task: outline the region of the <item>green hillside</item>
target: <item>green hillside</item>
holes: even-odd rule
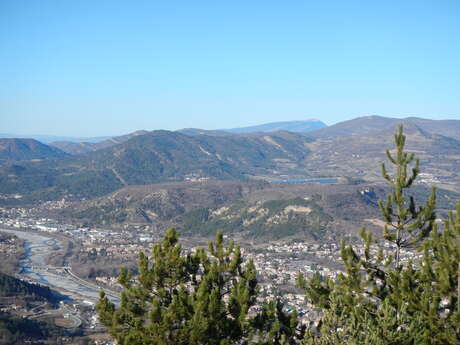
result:
[[[33,299],[50,301],[51,302],[56,302],[58,299],[57,295],[53,293],[49,287],[29,283],[8,275],[0,273],[0,297],[32,297]]]
[[[183,216],[183,226],[185,231],[194,234],[208,235],[212,234],[221,229],[226,233],[242,232],[246,238],[255,238],[278,239],[296,235],[305,238],[319,239],[323,237],[329,222],[333,220],[314,200],[307,200],[299,198],[284,200],[271,200],[251,206],[241,201],[218,209],[213,211],[203,208],[195,210]]]
[[[299,168],[299,163],[307,157],[308,151],[305,146],[310,140],[301,135],[289,133],[280,133],[264,136],[228,136],[222,137],[200,136],[189,136],[175,132],[155,131],[134,137],[124,143],[108,148],[84,154],[45,162],[28,163],[11,165],[0,168],[0,193],[13,193],[26,194],[31,199],[45,199],[93,197],[104,195],[127,185],[142,185],[155,183],[198,179],[243,180],[252,175],[265,174],[272,174],[274,170],[285,171],[294,171]]]

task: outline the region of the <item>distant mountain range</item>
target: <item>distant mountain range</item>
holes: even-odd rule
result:
[[[270,179],[289,179],[332,176],[375,181],[380,179],[379,163],[385,160],[384,149],[393,147],[393,134],[398,123],[404,123],[408,149],[414,151],[422,160],[422,166],[426,181],[437,179],[438,183],[456,190],[460,184],[460,120],[437,121],[415,118],[397,119],[372,116],[350,120],[304,134],[285,131],[265,133],[261,131],[283,127],[279,123],[256,126],[258,132],[241,134],[231,133],[223,135],[221,131],[211,134],[205,131],[186,134],[168,131],[141,131],[95,143],[54,143],[55,147],[45,145],[33,140],[18,139],[5,141],[0,158],[4,164],[0,169],[0,194],[24,194],[32,199],[89,198],[105,195],[125,186],[181,181]],[[288,122],[290,127],[305,128],[298,123]],[[62,151],[76,153],[71,157]]]
[[[188,135],[227,136],[231,134],[236,134],[267,133],[279,131],[289,131],[295,133],[307,133],[317,129],[326,127],[326,124],[318,120],[308,120],[304,121],[293,121],[269,123],[256,126],[219,130],[208,130],[192,128],[178,130],[177,132]],[[148,133],[148,131],[137,131],[127,135],[109,138],[102,141],[98,141],[94,140],[90,141],[84,141],[78,142],[74,140],[72,141],[54,141],[49,144],[71,154],[79,154],[94,151],[121,143],[128,140],[132,137]]]
[[[264,133],[280,131],[288,131],[296,133],[308,133],[328,126],[325,123],[319,120],[315,119],[309,119],[311,120],[299,121],[294,121],[276,122],[253,126],[237,128],[227,129],[220,130],[226,132],[239,134],[258,133]]]
[[[319,120],[291,121],[267,123],[255,126],[228,129],[214,130],[210,130],[194,128],[188,128],[175,131],[180,133],[193,136],[197,135],[222,136],[248,134],[259,135],[281,131],[305,134],[314,139],[333,139],[358,135],[366,135],[374,132],[378,132],[388,128],[393,128],[400,123],[406,123],[416,124],[420,129],[430,133],[435,133],[460,140],[460,120],[433,120],[411,117],[402,119],[398,118],[391,118],[374,115],[372,116],[360,117],[350,120],[341,122],[328,127],[326,124]],[[85,153],[95,151],[125,142],[133,137],[149,133],[149,131],[141,130],[126,135],[113,137],[81,138],[73,138],[42,136],[33,136],[32,138],[39,140],[43,137],[42,141],[67,153],[72,155]],[[0,137],[9,135],[0,133]]]
[[[306,146],[311,140],[303,135],[286,132],[263,136],[189,136],[177,132],[161,131],[153,131],[143,135],[135,136],[120,144],[88,153],[40,162],[28,162],[0,167],[0,193],[39,193],[40,197],[50,198],[67,196],[80,197],[91,197],[105,194],[126,185],[135,185],[174,181],[209,179],[245,179],[258,175],[271,175],[274,171],[295,170],[308,154]]]
[[[320,120],[310,119],[311,120],[299,121],[293,121],[275,122],[252,126],[227,129],[213,130],[209,130],[194,128],[188,128],[179,130],[180,133],[190,135],[203,135],[220,136],[232,134],[259,134],[270,133],[280,131],[287,131],[295,133],[308,133],[318,129],[327,127],[327,125]]]
[[[35,139],[73,155],[90,152],[109,147],[126,141],[135,136],[149,133],[145,130],[140,130],[123,136],[107,137],[82,138],[72,137],[63,137],[43,135],[31,135],[29,138]],[[224,136],[234,134],[266,133],[280,131],[288,131],[296,133],[307,133],[317,129],[326,127],[326,124],[318,120],[313,119],[302,121],[290,121],[269,123],[256,126],[219,130],[208,130],[192,128],[178,130],[177,132],[188,135],[199,135]],[[16,138],[13,134],[0,134],[0,138]]]

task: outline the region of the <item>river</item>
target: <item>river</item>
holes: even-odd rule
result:
[[[86,300],[94,303],[98,300],[100,288],[92,283],[86,282],[73,275],[69,268],[61,267],[54,268],[46,265],[46,258],[53,250],[54,246],[62,247],[62,243],[58,240],[44,235],[31,232],[25,232],[16,230],[0,229],[0,231],[12,234],[25,241],[25,252],[24,257],[20,262],[21,270],[19,275],[31,280],[47,285],[72,299],[81,300]],[[114,293],[107,293],[108,297],[114,302],[119,303],[119,298]]]

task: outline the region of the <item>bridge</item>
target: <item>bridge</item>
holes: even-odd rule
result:
[[[43,272],[49,272],[59,274],[66,277],[71,279],[80,286],[90,289],[96,292],[100,291],[102,288],[94,283],[90,282],[79,277],[72,272],[70,266],[43,266],[26,266],[25,268],[29,269],[34,272],[38,273]],[[117,304],[120,300],[120,295],[119,293],[106,288],[104,288],[105,294],[113,300]]]
[[[70,267],[66,266],[59,267],[53,266],[27,266],[24,268],[27,268],[34,271],[65,271],[70,269]]]

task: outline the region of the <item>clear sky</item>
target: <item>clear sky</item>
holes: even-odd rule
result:
[[[460,119],[460,0],[350,1],[285,1],[255,0],[235,1],[124,1],[0,0],[0,133],[43,134],[78,136],[118,135],[141,129],[176,129],[190,127],[210,129],[236,127],[276,121],[316,118],[330,124],[360,116],[375,114],[393,117],[417,116],[435,119]]]

